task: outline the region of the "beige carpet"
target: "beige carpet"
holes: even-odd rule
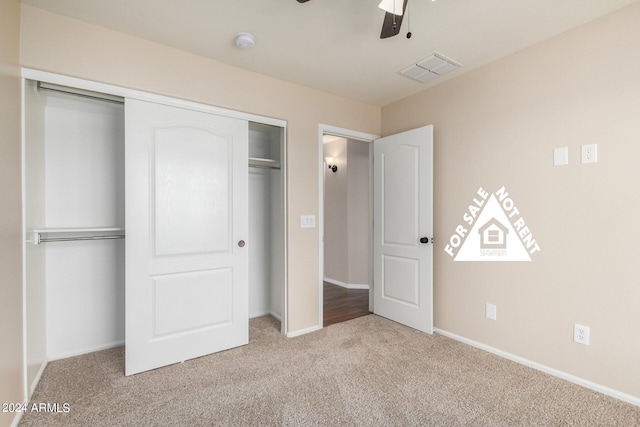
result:
[[[250,345],[130,377],[124,377],[124,348],[118,348],[49,363],[31,402],[69,403],[69,413],[25,413],[20,426],[234,426],[279,425],[382,426],[640,426],[640,408],[622,402],[438,335],[428,336],[374,315],[370,315],[332,326],[298,338],[288,339],[278,334],[278,322],[266,316],[250,321]]]

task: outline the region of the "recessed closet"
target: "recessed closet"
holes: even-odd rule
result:
[[[249,238],[252,243],[249,249],[249,317],[255,317],[268,314],[282,321],[283,286],[278,284],[284,283],[285,252],[283,207],[284,203],[284,185],[281,160],[284,146],[284,128],[252,122],[249,122]]]
[[[58,359],[120,345],[125,342],[125,306],[127,259],[125,251],[127,234],[125,195],[127,188],[125,165],[127,137],[125,122],[127,105],[122,97],[25,80],[24,109],[25,136],[23,156],[24,184],[24,270],[26,301],[26,358],[28,385],[32,390],[48,360]],[[247,171],[248,217],[248,234],[245,238],[248,252],[248,315],[254,317],[269,314],[282,320],[285,276],[284,158],[285,146],[283,127],[246,120],[248,147]],[[233,250],[243,250],[238,244]]]

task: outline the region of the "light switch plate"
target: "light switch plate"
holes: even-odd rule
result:
[[[487,303],[486,306],[486,313],[485,311],[486,318],[493,320],[496,320],[497,316],[497,309],[496,305]]]
[[[561,147],[559,148],[555,148],[554,151],[554,166],[568,165],[568,147]]]
[[[301,228],[314,228],[315,226],[315,215],[301,215]]]

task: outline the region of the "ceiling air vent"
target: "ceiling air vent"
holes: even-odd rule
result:
[[[435,53],[399,71],[400,74],[407,77],[422,83],[425,83],[434,79],[444,74],[454,70],[462,66],[462,65],[438,53]]]

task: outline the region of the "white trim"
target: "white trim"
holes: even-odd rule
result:
[[[268,314],[269,315],[282,323],[282,319],[280,315],[272,311],[266,314]],[[281,327],[282,329],[282,326]]]
[[[324,281],[329,283],[349,289],[355,289],[366,290],[370,289],[369,284],[353,284],[347,283],[333,279],[325,277],[324,276]]]
[[[101,83],[43,71],[26,68],[22,68],[22,78],[46,82],[66,86],[128,98],[167,105],[185,109],[210,113],[221,116],[234,118],[286,128],[287,122],[286,120],[268,117],[232,110],[211,105],[200,102],[195,102],[177,98],[154,94],[132,89],[125,88],[109,84]]]
[[[288,154],[288,132],[285,121],[283,138],[281,150],[281,167],[282,193],[283,225],[283,251],[284,249],[283,260],[284,263],[283,268],[283,290],[282,288],[280,315],[276,316],[272,313],[281,323],[280,333],[286,337],[288,329],[288,240],[288,187],[287,183],[288,179],[288,162],[287,158]]]
[[[28,380],[27,339],[27,301],[26,270],[26,233],[25,229],[26,219],[26,104],[26,99],[25,95],[26,87],[25,80],[21,78],[21,229],[22,239],[21,237],[22,251],[22,336],[23,388],[23,399],[28,402],[30,398]]]
[[[271,312],[269,311],[259,311],[261,312],[254,313],[250,313],[249,315],[249,319],[252,319],[269,315],[271,315]]]
[[[324,173],[325,169],[323,151],[323,134],[329,134],[350,139],[354,139],[370,143],[379,138],[378,135],[371,134],[328,125],[320,123],[318,127],[318,204],[319,208],[318,213],[318,270],[319,274],[318,279],[318,328],[322,328],[323,322],[323,292],[324,270]],[[372,223],[372,215],[370,210],[370,226]],[[370,208],[372,198],[370,193]],[[373,287],[369,287],[371,292]],[[374,260],[370,259],[370,263]],[[372,230],[370,229],[371,236]]]
[[[292,338],[307,334],[313,332],[317,331],[322,329],[322,327],[317,325],[312,327],[311,327],[292,332],[287,333],[286,336],[288,338]]]
[[[11,424],[10,423],[10,427],[17,427],[19,424],[23,415],[24,411],[18,411],[15,415]],[[26,405],[28,405],[29,402],[22,402]]]
[[[438,328],[434,328],[434,332],[463,343],[480,349],[545,373],[601,393],[636,406],[640,406],[640,397],[633,396],[590,381],[556,369],[495,348],[443,330]]]
[[[48,361],[44,361],[41,365],[32,383],[29,387],[24,390],[26,395],[23,401],[24,405],[28,407],[29,401],[30,402],[34,392],[48,364]],[[16,427],[18,426],[25,411],[18,411],[10,425],[12,427]],[[27,384],[27,377],[26,366],[25,368],[24,383]],[[25,364],[26,362],[26,354],[25,357]]]
[[[114,341],[110,343],[96,347],[92,347],[81,350],[79,350],[49,358],[49,362],[54,361],[65,359],[72,357],[83,355],[95,352],[123,346],[125,345],[125,340],[120,340],[118,341]]]
[[[324,179],[325,175],[324,154],[324,146],[323,137],[327,126],[320,124],[318,128],[318,196],[319,200],[318,209],[318,275],[318,320],[317,320],[319,328],[323,327],[323,297],[324,261]]]
[[[42,363],[27,392],[28,396],[26,400],[27,402],[30,401],[40,380],[42,375],[48,364],[48,361],[46,361]]]
[[[369,312],[374,313],[374,255],[374,220],[373,216],[374,208],[374,145],[375,141],[372,141],[369,145],[369,213],[368,217],[369,237],[368,255],[369,263],[368,280],[371,285],[369,289]]]
[[[333,126],[329,125],[321,124],[319,126],[320,139],[321,144],[322,143],[322,135],[326,134],[330,134],[336,136],[342,137],[348,139],[353,139],[362,141],[367,142],[371,142],[376,139],[380,138],[380,136],[376,135],[352,130]],[[320,146],[322,149],[322,144]]]
[[[252,319],[265,316],[270,316],[281,322],[282,322],[282,319],[280,315],[272,311],[260,311],[262,312],[253,313],[249,315],[249,319]]]

